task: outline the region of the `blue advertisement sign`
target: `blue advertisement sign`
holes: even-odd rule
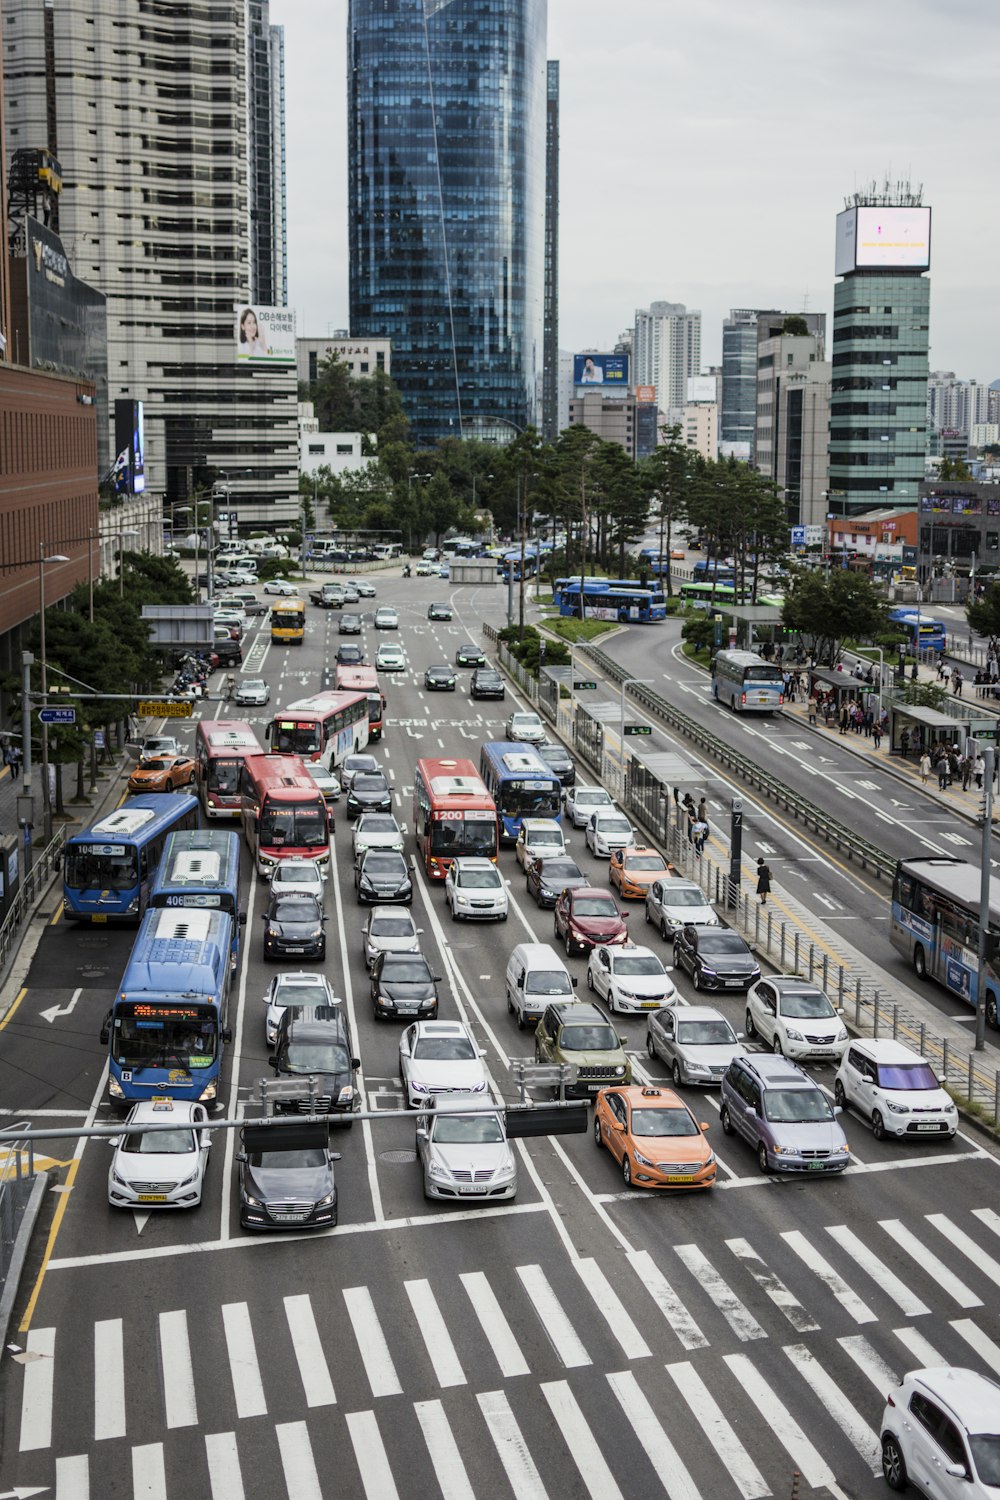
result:
[[[627,387],[629,376],[629,356],[625,354],[601,354],[581,355],[574,355],[573,382],[575,386],[600,385]]]

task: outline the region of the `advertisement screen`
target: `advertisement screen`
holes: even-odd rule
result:
[[[145,490],[144,459],[144,419],[143,402],[118,397],[115,402],[115,446],[117,456],[112,471],[112,483],[116,494],[139,494]]]
[[[858,268],[876,268],[925,269],[929,267],[930,223],[930,209],[921,207],[862,207],[857,210],[856,264]]]
[[[623,354],[574,355],[573,383],[577,386],[590,385],[612,385],[622,387],[628,386],[629,364],[628,356]]]
[[[657,399],[656,387],[652,385],[640,385],[635,387],[635,397],[638,404],[655,404]]]
[[[855,270],[855,256],[857,225],[857,210],[853,208],[840,212],[837,217],[835,265],[835,275],[840,276]]]
[[[238,362],[261,366],[293,366],[296,361],[295,334],[295,314],[293,309],[243,304],[235,304],[234,311],[235,348]]]

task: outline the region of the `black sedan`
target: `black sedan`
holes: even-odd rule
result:
[[[456,656],[456,665],[461,668],[477,668],[486,666],[486,658],[483,650],[469,643],[459,647]]]
[[[746,942],[735,931],[717,926],[687,924],[677,930],[674,937],[674,964],[690,972],[695,990],[736,990],[745,992],[760,976],[760,968]]]
[[[282,1149],[282,1140],[290,1141],[291,1133],[287,1128],[278,1130],[271,1128],[268,1141],[254,1140],[254,1148],[238,1153],[240,1197],[240,1226],[246,1230],[329,1228],[337,1224],[337,1193],[333,1163],[340,1160],[340,1153],[332,1152],[318,1137],[315,1144]]]
[[[553,908],[562,890],[586,886],[589,882],[587,877],[572,859],[554,855],[545,858],[532,860],[529,864],[526,873],[527,892],[534,898],[539,908]]]
[[[392,808],[392,793],[388,782],[382,771],[367,773],[363,772],[355,775],[351,783],[346,802],[346,811],[349,819],[353,819],[366,812],[390,812]]]
[[[356,613],[343,613],[340,618],[338,629],[339,635],[360,635],[362,631],[362,616]]]
[[[326,951],[324,924],[326,920],[317,897],[306,892],[292,892],[272,894],[267,911],[263,916],[264,926],[263,953],[264,959],[276,959],[291,956],[324,959]]]
[[[408,868],[404,855],[397,851],[378,849],[367,850],[355,870],[355,883],[358,899],[363,904],[412,903],[413,890]]]
[[[536,746],[537,752],[558,778],[563,788],[573,786],[576,780],[576,768],[571,756],[563,745],[547,740],[545,740]]]
[[[427,617],[429,621],[451,621],[453,618],[453,613],[452,606],[446,602],[438,602],[431,604],[428,608]]]
[[[494,698],[501,700],[505,698],[505,686],[500,674],[493,668],[477,668],[472,677],[470,685],[470,695],[472,699]]]
[[[455,691],[456,685],[456,679],[454,670],[446,665],[433,665],[427,668],[424,675],[424,686],[430,691]]]
[[[293,1083],[274,1103],[275,1113],[338,1115],[350,1117],[361,1106],[361,1095],[354,1083],[354,1076],[361,1063],[353,1054],[349,1021],[341,1006],[319,1006],[304,1008],[289,1007],[279,1022],[275,1051],[271,1064],[276,1075],[286,1080],[302,1079],[301,1093],[295,1093],[297,1085]],[[314,1076],[317,1081],[315,1091],[310,1081]]]
[[[434,975],[426,958],[423,954],[383,952],[378,955],[372,970],[371,993],[374,1016],[379,1019],[395,1016],[436,1018],[438,1011],[440,976]]]
[[[352,643],[344,643],[338,646],[335,659],[338,665],[355,666],[364,664],[364,651],[360,645]]]

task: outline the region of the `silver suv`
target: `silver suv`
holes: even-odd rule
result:
[[[846,1137],[835,1116],[842,1112],[832,1107],[822,1089],[799,1067],[781,1056],[756,1053],[733,1058],[722,1081],[720,1120],[726,1135],[740,1134],[756,1152],[761,1172],[840,1172],[848,1166],[850,1158]]]
[[[960,1496],[962,1500],[983,1500],[996,1495],[1000,1480],[1000,1384],[976,1371],[954,1367],[920,1369],[906,1374],[896,1390],[889,1393],[881,1425],[882,1467],[887,1484],[895,1491],[905,1491],[909,1481],[930,1496]]]

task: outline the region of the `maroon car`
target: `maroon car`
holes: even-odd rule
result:
[[[622,912],[615,898],[609,890],[585,886],[574,889],[564,890],[557,899],[554,909],[554,936],[564,941],[567,954],[587,952],[596,946],[604,944],[622,944],[628,941],[627,914]]]

